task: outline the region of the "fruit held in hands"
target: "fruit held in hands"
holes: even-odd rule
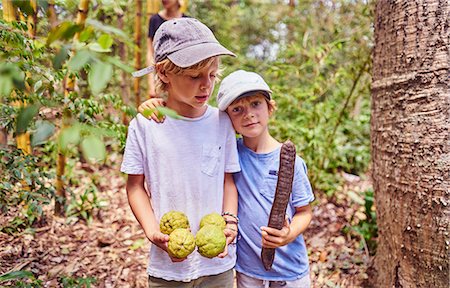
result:
[[[196,244],[198,248],[198,252],[204,257],[211,258],[215,257],[219,254],[224,251],[226,243],[226,238],[224,234],[223,229],[217,226],[213,225],[205,225],[198,231],[195,238]]]
[[[177,228],[170,234],[170,238],[168,242],[168,248],[167,250],[170,256],[177,258],[185,258],[194,251],[195,247],[195,240],[194,236],[188,229],[182,228]]]
[[[200,228],[201,228],[206,225],[213,225],[217,226],[223,230],[226,226],[226,223],[224,219],[220,214],[216,213],[210,213],[212,214],[208,214],[203,217],[200,222]]]
[[[182,228],[189,229],[189,221],[187,217],[183,212],[177,211],[169,211],[162,216],[160,222],[160,231],[165,234],[170,235],[174,230],[178,228]]]

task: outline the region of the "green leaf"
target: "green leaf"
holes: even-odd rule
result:
[[[68,63],[68,67],[71,71],[76,72],[80,70],[82,68],[88,63],[91,58],[91,54],[88,50],[84,49],[76,52],[74,56],[70,59]]]
[[[106,49],[102,47],[99,43],[92,43],[88,45],[88,46],[90,50],[95,52],[104,53],[111,52],[111,49],[110,48],[106,48]]]
[[[68,50],[66,46],[62,46],[58,52],[53,59],[52,64],[53,62],[53,68],[56,70],[58,70],[62,68],[63,64],[68,58],[69,57]]]
[[[20,110],[18,117],[17,116],[16,134],[19,135],[25,132],[26,132],[28,126],[31,121],[39,111],[39,106],[37,105],[30,105]]]
[[[175,119],[181,119],[181,116],[175,111],[169,108],[161,106],[162,107],[156,107],[157,111],[163,115],[165,115]]]
[[[64,40],[71,39],[76,33],[81,31],[83,27],[82,26],[77,24],[70,21],[65,21],[56,26],[55,28],[51,30],[47,38],[46,44],[49,45],[55,41],[58,40]]]
[[[80,31],[79,41],[82,42],[86,42],[91,38],[94,33],[94,31],[92,27],[86,27],[81,33]]]
[[[104,59],[110,63],[125,71],[129,73],[131,73],[135,71],[135,68],[124,63],[118,59],[114,57],[106,56]]]
[[[65,128],[60,132],[59,139],[59,143],[60,149],[64,152],[68,151],[67,150],[69,145],[76,145],[79,143],[80,139],[80,128],[77,124],[73,126],[66,128]]]
[[[113,73],[113,69],[111,64],[102,62],[95,62],[92,66],[88,76],[89,87],[90,86],[93,93],[93,94],[97,94],[99,93],[104,89],[105,89],[108,83],[111,78]]]
[[[81,149],[85,158],[90,161],[100,161],[104,159],[105,159],[106,154],[106,150],[104,144],[101,139],[96,136],[92,135],[90,135],[83,139],[81,143]]]
[[[27,15],[31,15],[35,12],[34,11],[30,3],[30,1],[16,0],[14,0],[12,1],[14,6],[20,8],[21,12]]]
[[[14,271],[12,272],[11,272],[0,275],[0,283],[3,282],[20,278],[34,278],[34,274],[28,271]]]
[[[131,250],[135,250],[139,249],[139,248],[144,246],[146,242],[144,238],[140,238],[136,240],[135,240],[131,246],[130,247]]]
[[[113,43],[113,40],[111,36],[107,34],[104,34],[100,36],[97,42],[99,43],[102,48],[107,49],[111,47]]]
[[[48,121],[37,121],[36,125],[37,129],[36,129],[35,133],[32,134],[31,140],[31,144],[33,147],[39,145],[44,144],[48,138],[52,136],[54,133],[55,129],[55,125],[52,123]]]
[[[119,29],[111,26],[105,25],[102,23],[96,20],[91,19],[87,19],[86,22],[88,24],[92,26],[98,30],[98,31],[102,31],[108,34],[114,34],[125,39],[129,37],[128,36],[126,33]]]
[[[0,75],[0,96],[9,96],[11,92],[13,89],[13,83],[12,79],[9,75],[3,76]]]

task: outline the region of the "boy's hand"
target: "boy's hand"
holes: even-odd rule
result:
[[[159,231],[158,232],[154,232],[153,235],[148,239],[156,246],[167,252],[168,241],[169,241],[170,237],[171,236],[164,234]],[[177,258],[173,257],[168,254],[172,262],[181,262],[188,258]]]
[[[277,248],[285,245],[291,242],[292,240],[289,236],[291,231],[289,223],[288,218],[286,218],[284,224],[284,225],[281,230],[264,226],[262,228],[261,226],[262,234],[262,246],[266,248]]]
[[[150,119],[158,123],[160,123],[164,122],[165,116],[160,114],[156,108],[159,107],[164,106],[166,105],[165,101],[161,98],[152,98],[148,100],[147,100],[141,104],[138,108],[138,112],[140,113],[149,119]]]
[[[228,224],[227,227],[224,229],[224,233],[226,237],[226,245],[224,251],[217,256],[219,258],[223,258],[227,256],[228,254],[228,245],[233,242],[237,235],[237,225],[232,225],[235,227],[228,227]]]

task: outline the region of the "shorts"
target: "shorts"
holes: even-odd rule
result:
[[[175,281],[170,281],[155,277],[149,276],[148,281],[148,288],[155,288],[165,287],[169,288],[171,287],[188,288],[233,288],[234,282],[234,277],[233,268],[220,274],[214,275],[204,276],[196,279],[189,282]]]
[[[263,280],[251,277],[239,272],[236,272],[237,282],[237,287],[240,288],[269,288],[267,287],[274,288],[310,288],[311,286],[310,276],[309,273],[301,278],[291,281],[277,281]]]

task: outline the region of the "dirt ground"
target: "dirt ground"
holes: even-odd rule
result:
[[[32,271],[42,282],[44,287],[63,287],[58,280],[62,277],[91,277],[96,279],[93,287],[147,287],[146,268],[149,243],[145,238],[127,203],[124,176],[117,173],[120,156],[109,165],[86,172],[79,166],[75,167],[74,174],[80,176],[79,187],[73,191],[79,194],[89,179],[88,175],[97,175],[99,180],[99,197],[106,200],[107,206],[97,211],[93,220],[89,225],[83,220],[75,218],[61,218],[53,216],[51,211],[47,211],[45,221],[36,228],[34,234],[24,233],[14,236],[0,233],[0,275],[7,272],[22,270]],[[341,190],[331,199],[317,193],[313,209],[314,219],[304,236],[308,247],[313,287],[363,287],[372,258],[360,237],[342,232],[344,227],[351,225],[357,218],[364,218],[361,202],[355,198],[370,187],[370,182],[353,175],[344,174],[346,181]],[[10,215],[6,215],[0,223],[6,221]],[[12,283],[0,283],[3,285]]]

